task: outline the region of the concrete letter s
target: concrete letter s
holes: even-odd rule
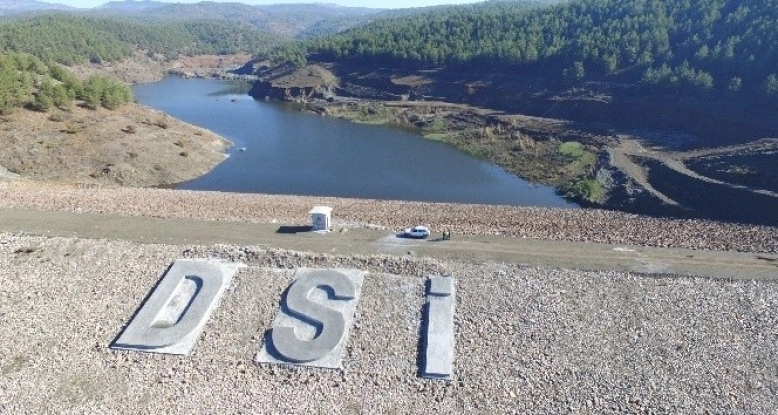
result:
[[[307,323],[317,327],[317,335],[311,340],[301,340],[295,334],[293,327],[277,327],[272,329],[270,336],[273,346],[280,355],[288,361],[298,363],[310,362],[321,358],[333,350],[343,339],[346,332],[345,319],[341,312],[312,301],[308,297],[312,290],[320,287],[326,290],[330,299],[339,300],[350,300],[356,297],[356,288],[353,282],[342,273],[331,270],[326,270],[305,275],[296,280],[289,288],[284,302],[289,314]]]

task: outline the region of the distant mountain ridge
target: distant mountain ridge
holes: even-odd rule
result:
[[[114,1],[110,1],[100,6],[96,7],[90,10],[104,10],[121,11],[136,12],[163,7],[172,4],[167,2],[162,2],[151,0],[122,0],[120,1],[116,0]]]
[[[0,0],[0,15],[12,20],[16,15],[52,11],[66,11],[91,16],[108,17],[131,21],[157,23],[171,21],[178,22],[200,20],[223,21],[239,25],[252,26],[263,32],[284,38],[308,38],[324,34],[335,33],[367,23],[387,9],[341,6],[333,4],[321,3],[282,4],[270,5],[250,5],[238,2],[220,2],[206,1],[195,3],[180,3],[151,0],[114,0],[93,8],[82,9],[34,0]]]
[[[53,61],[66,65],[82,64],[86,62],[113,62],[127,57],[140,50],[150,55],[163,55],[167,56],[207,54],[253,54],[266,52],[268,48],[283,42],[334,33],[369,22],[383,11],[379,9],[354,8],[325,4],[300,4],[265,6],[251,6],[239,3],[202,2],[193,4],[174,4],[154,0],[132,1],[112,1],[93,9],[40,10],[48,3],[18,3],[13,0],[0,0],[1,4],[14,13],[0,16],[0,52],[10,51],[30,53],[45,61]]]
[[[0,16],[50,10],[77,10],[76,8],[70,7],[65,5],[45,2],[34,0],[0,0]]]
[[[341,85],[354,84],[345,92],[352,96],[377,97],[391,94],[393,99],[408,97],[461,103],[524,114],[638,128],[659,126],[726,142],[735,138],[775,137],[778,131],[775,113],[778,90],[778,0],[571,0],[549,5],[531,1],[490,1],[464,6],[442,6],[392,18],[378,19],[366,25],[297,44],[284,44],[266,56],[256,55],[271,61],[330,65]],[[396,82],[413,76],[425,82]]]
[[[136,1],[126,0],[110,2],[103,6],[90,10],[91,14],[137,19],[150,22],[193,20],[221,20],[253,26],[267,31],[272,34],[293,38],[303,38],[325,34],[334,33],[369,22],[371,17],[385,10],[355,7],[348,7],[331,4],[310,3],[306,4],[251,5],[237,2],[218,2],[206,1],[195,3],[169,3],[154,1]]]

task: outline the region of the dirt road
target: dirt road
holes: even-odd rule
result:
[[[132,217],[107,214],[37,211],[24,209],[2,208],[0,212],[0,232],[19,232],[50,237],[72,237],[123,240],[143,243],[188,244],[202,245],[223,244],[292,250],[339,256],[385,254],[395,256],[413,255],[445,260],[452,259],[479,262],[500,262],[533,266],[546,266],[579,270],[610,270],[662,275],[685,275],[710,278],[735,279],[778,279],[778,255],[679,249],[500,237],[455,235],[451,240],[443,241],[434,236],[427,240],[416,240],[399,237],[391,231],[359,228],[337,228],[331,233],[294,232],[302,228],[269,223],[254,223]]]

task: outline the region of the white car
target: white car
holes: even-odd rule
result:
[[[430,231],[427,227],[423,226],[415,226],[412,228],[405,229],[404,233],[406,237],[421,239],[425,239],[430,235]]]

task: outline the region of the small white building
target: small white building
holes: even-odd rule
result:
[[[327,206],[315,206],[310,212],[311,219],[312,231],[329,231],[331,224],[331,216],[332,208]]]

